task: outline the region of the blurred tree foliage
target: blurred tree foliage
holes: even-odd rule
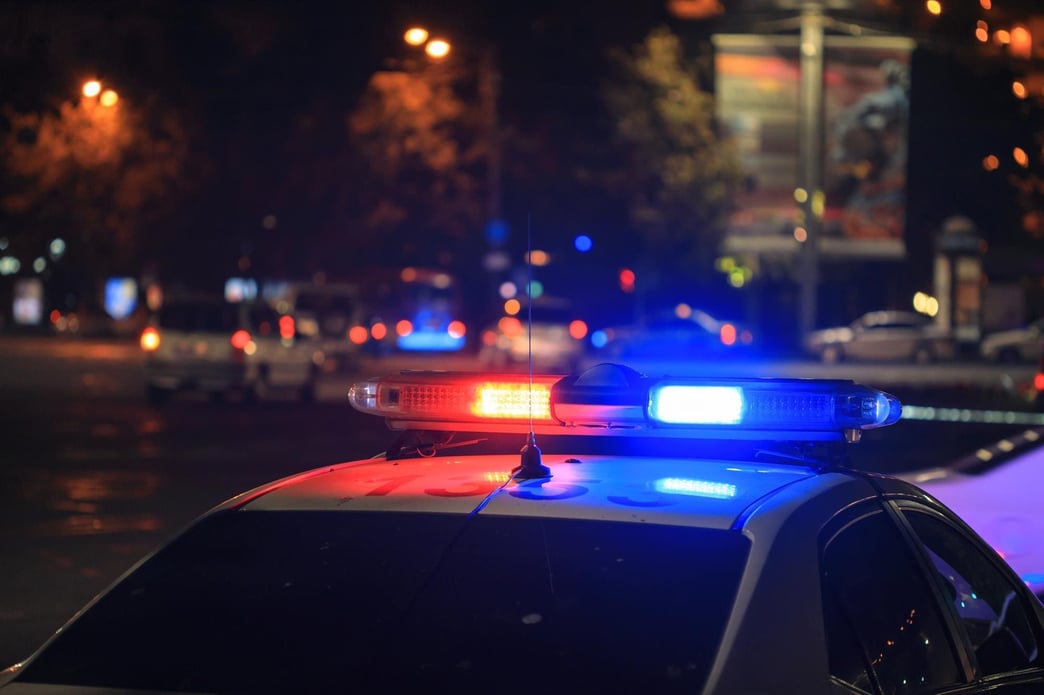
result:
[[[355,109],[348,115],[347,122],[353,149],[366,165],[365,184],[355,189],[356,227],[370,245],[382,246],[395,256],[456,246],[483,226],[489,192],[485,188],[484,172],[488,163],[489,141],[481,99],[468,98],[468,87],[476,78],[448,62],[423,65],[405,64],[401,70],[380,70],[372,75]]]
[[[712,267],[724,231],[723,224],[743,177],[734,148],[717,135],[713,95],[702,87],[700,63],[686,56],[680,38],[665,26],[650,31],[644,41],[630,50],[612,53],[621,78],[605,86],[605,97],[615,122],[617,140],[626,149],[628,165],[613,183],[623,193],[629,196],[631,221],[644,240],[644,279],[639,273],[639,284],[647,285],[655,276],[680,275],[697,284],[712,278]]]
[[[8,225],[20,233],[11,241],[27,253],[43,255],[49,241],[57,236],[82,242],[83,259],[102,271],[125,272],[138,269],[133,263],[147,245],[147,230],[170,214],[183,190],[183,167],[188,155],[185,134],[178,119],[169,112],[138,106],[123,98],[111,106],[102,106],[95,98],[61,102],[55,109],[23,114],[6,105],[2,114],[8,126],[0,135],[0,160],[4,174],[4,187],[0,197],[0,208],[8,218]]]

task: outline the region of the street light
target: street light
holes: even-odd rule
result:
[[[447,41],[440,39],[434,39],[425,44],[425,51],[428,56],[434,59],[441,59],[447,56],[450,52],[451,46]]]
[[[97,97],[100,104],[105,107],[112,107],[118,102],[119,98],[118,94],[115,90],[109,89],[103,90],[101,81],[93,79],[84,83],[81,90],[82,94],[89,99],[93,99]]]
[[[421,27],[410,27],[405,33],[403,38],[406,43],[412,46],[420,46],[426,43],[430,33],[425,29]]]

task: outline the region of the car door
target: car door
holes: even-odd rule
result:
[[[944,510],[913,501],[904,500],[893,503],[920,543],[921,549],[943,590],[944,601],[950,613],[950,622],[956,626],[962,648],[966,653],[978,683],[989,692],[1015,693],[1044,693],[1044,656],[1041,652],[1044,636],[1040,605],[1009,567],[958,519]]]
[[[914,549],[895,518],[876,500],[850,507],[833,519],[820,535],[822,594],[830,676],[833,687],[844,692],[904,695],[914,693],[963,691],[972,676],[954,641],[952,630]]]
[[[847,349],[850,356],[857,359],[894,361],[904,359],[913,354],[915,344],[919,338],[918,332],[911,324],[898,320],[891,319],[877,323],[864,325],[860,331],[856,332],[850,345]]]

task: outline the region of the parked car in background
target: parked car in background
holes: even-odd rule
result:
[[[906,361],[925,363],[953,358],[955,354],[955,343],[951,332],[937,325],[932,317],[915,312],[887,310],[866,313],[848,325],[817,330],[810,333],[805,340],[805,349],[826,363],[836,363],[844,360],[867,361]]]
[[[1000,331],[987,334],[980,343],[980,355],[986,360],[1006,363],[1031,362],[1040,358],[1042,354],[1042,342],[1044,342],[1044,316],[1020,328]]]
[[[664,358],[700,360],[705,358],[736,357],[751,354],[754,343],[754,334],[752,329],[736,322],[715,318],[703,310],[691,308],[686,303],[674,307],[654,311],[643,321],[608,327],[592,332],[591,341],[593,354],[612,360],[635,360]]]
[[[288,290],[284,299],[283,313],[291,313],[296,321],[296,329],[299,336],[318,341],[324,357],[322,368],[326,371],[347,371],[357,365],[365,340],[353,339],[361,330],[363,336],[368,335],[367,312],[357,285],[350,283],[295,283]]]
[[[494,325],[488,326],[482,333],[479,359],[484,369],[512,369],[528,365],[531,354],[534,366],[539,369],[567,372],[580,368],[585,352],[585,345],[588,329],[587,323],[568,302],[551,298],[534,300],[531,313],[528,304],[518,304],[516,313],[503,315]]]
[[[279,393],[289,393],[307,401],[314,398],[319,364],[324,360],[319,341],[299,337],[293,316],[280,313],[266,304],[250,302],[234,303],[211,297],[167,298],[140,335],[140,344],[145,353],[144,370],[146,398],[153,404],[164,403],[177,393],[200,392],[216,399],[235,394],[246,400],[260,400]]]

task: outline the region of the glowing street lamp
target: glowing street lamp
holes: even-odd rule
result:
[[[102,83],[97,80],[89,80],[83,84],[81,92],[84,96],[91,99],[98,98],[98,102],[104,107],[112,107],[119,101],[119,95],[115,90],[102,88]]]
[[[430,34],[426,29],[419,27],[410,27],[405,33],[403,38],[406,43],[412,46],[420,46],[426,43]]]
[[[425,44],[425,51],[428,56],[434,59],[441,59],[447,56],[451,50],[451,46],[447,41],[440,39],[434,39]]]

